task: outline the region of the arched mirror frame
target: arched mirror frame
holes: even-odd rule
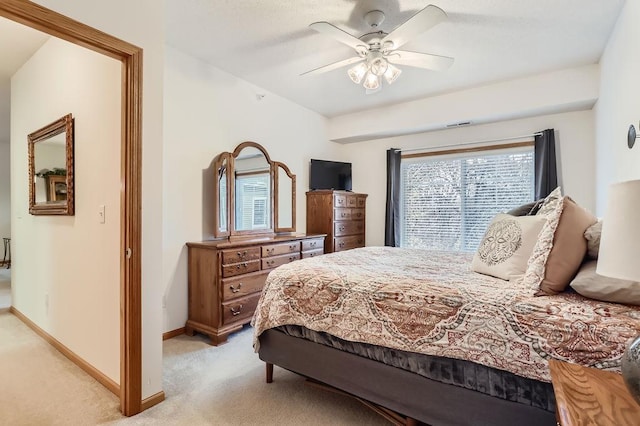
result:
[[[265,148],[256,142],[246,141],[237,146],[231,155],[230,162],[230,177],[228,181],[228,185],[230,190],[229,195],[229,204],[228,216],[230,219],[230,226],[229,231],[231,236],[237,236],[270,235],[274,234],[274,224],[273,220],[274,204],[274,171],[273,162],[270,158]],[[258,149],[265,157],[266,162],[269,164],[269,178],[270,192],[268,204],[270,209],[269,222],[266,228],[251,230],[237,230],[236,215],[235,217],[236,207],[236,187],[235,183],[236,161],[243,149],[251,147]]]
[[[74,130],[72,114],[67,114],[61,118],[28,135],[28,154],[29,176],[29,212],[33,215],[74,215]],[[65,133],[65,161],[66,173],[64,181],[66,185],[66,198],[65,202],[54,202],[36,203],[36,197],[35,144],[44,142],[57,135]]]
[[[230,186],[231,154],[228,152],[224,152],[215,157],[214,162],[214,169],[216,182],[214,186],[214,201],[216,199],[214,211],[214,233],[216,237],[225,237],[229,236],[230,224],[229,212]],[[223,177],[226,181],[225,188],[221,190],[220,186],[220,182]],[[224,205],[221,206],[220,200],[224,200]]]
[[[247,141],[238,145],[232,153],[224,152],[214,158],[214,171],[216,178],[214,189],[214,198],[216,205],[214,209],[215,214],[214,223],[214,237],[219,238],[244,238],[254,236],[272,236],[277,233],[286,233],[295,232],[296,226],[296,177],[284,163],[272,161],[266,149],[261,145],[252,141]],[[254,147],[263,153],[269,165],[271,194],[269,204],[271,211],[269,225],[266,229],[250,230],[236,230],[235,205],[235,161],[243,149],[249,147]],[[278,228],[278,206],[280,199],[278,193],[278,168],[282,169],[291,180],[292,184],[291,195],[291,227]],[[220,201],[222,196],[227,207],[226,222],[226,231],[221,222]],[[225,193],[220,192],[220,179],[221,173],[226,173],[227,189]],[[227,161],[226,171],[221,171],[221,167],[225,160]]]
[[[274,214],[274,224],[276,233],[295,232],[296,228],[296,175],[292,174],[289,168],[284,163],[275,161],[273,165],[274,167],[274,201],[275,205]],[[291,192],[291,227],[278,227],[279,223],[281,207],[281,203],[280,184],[279,179],[280,175],[279,170],[281,168],[291,180],[292,187]]]

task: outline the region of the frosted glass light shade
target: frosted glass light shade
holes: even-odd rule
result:
[[[383,58],[381,57],[375,59],[371,62],[371,66],[370,68],[371,72],[377,76],[382,76],[387,71],[389,63]]]
[[[391,64],[388,64],[387,68],[384,74],[385,80],[386,80],[388,84],[392,84],[398,77],[402,72],[400,69]]]
[[[603,221],[597,267],[597,274],[615,278],[636,281],[640,281],[640,262],[638,262],[638,256],[640,252],[640,220],[638,216],[640,209],[640,180],[634,180],[614,184],[610,186],[607,207]]]
[[[365,62],[361,62],[348,70],[348,74],[352,81],[357,84],[360,84],[368,70],[368,66]]]
[[[366,75],[365,80],[363,84],[364,88],[371,90],[372,90],[376,89],[380,87],[380,77],[369,71]]]

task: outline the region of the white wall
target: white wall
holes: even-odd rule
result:
[[[119,325],[120,291],[119,253],[120,207],[120,62],[52,37],[12,77],[11,117],[12,223],[12,304],[40,327],[118,384],[120,380]],[[75,121],[75,216],[33,216],[28,213],[28,134],[58,119],[71,112]],[[98,205],[106,205],[106,224],[100,224],[98,218]]]
[[[640,142],[630,151],[626,143],[628,126],[634,124],[639,135],[640,107],[640,57],[636,52],[640,41],[640,1],[627,1],[624,6],[601,60],[600,98],[596,106],[597,206],[597,214],[603,215],[609,186],[613,182],[640,178]]]
[[[241,142],[251,140],[259,143],[266,148],[272,160],[284,162],[297,177],[297,231],[305,232],[305,193],[308,189],[309,162],[311,158],[339,159],[340,145],[326,141],[326,118],[224,72],[173,48],[167,47],[165,56],[164,119],[165,146],[164,151],[163,268],[164,295],[166,302],[164,331],[184,327],[187,316],[187,257],[186,242],[212,238],[210,219],[213,215],[210,183],[213,179],[206,172],[215,156],[224,151],[231,151]],[[258,99],[257,94],[265,94],[264,98]]]
[[[144,52],[143,63],[143,92],[142,209],[142,344],[142,376],[143,382],[142,397],[146,398],[162,391],[162,296],[163,292],[162,269],[158,266],[162,261],[162,164],[162,101],[164,38],[164,2],[155,0],[113,0],[101,2],[70,0],[35,0],[35,2],[142,48]]]
[[[580,67],[561,70],[487,85],[360,112],[336,117],[329,120],[329,139],[340,142],[351,142],[398,136],[443,129],[449,124],[470,121],[476,124],[480,124],[574,111],[591,109],[597,100],[599,87],[599,66],[595,64]]]
[[[10,146],[9,141],[0,141],[0,237],[10,237],[11,233],[11,202],[10,179]]]
[[[554,128],[556,132],[556,150],[559,161],[559,180],[565,194],[569,195],[585,208],[594,210],[594,139],[593,112],[589,111],[573,112],[445,130],[379,140],[348,144],[344,146],[344,160],[353,162],[353,190],[357,192],[368,193],[366,235],[367,245],[384,245],[385,206],[386,198],[386,150],[393,147],[407,149],[463,143],[530,134],[548,128]]]

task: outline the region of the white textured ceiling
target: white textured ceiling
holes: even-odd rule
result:
[[[329,117],[538,73],[598,62],[625,0],[289,0],[166,0],[166,38],[169,45],[202,59],[234,75]],[[328,21],[357,37],[368,31],[362,17],[369,10],[380,9],[387,15],[380,29],[388,33],[430,3],[443,9],[450,19],[405,44],[402,49],[455,57],[455,64],[448,70],[441,73],[402,66],[403,73],[394,84],[373,95],[366,95],[363,88],[351,82],[343,68],[316,76],[299,76],[303,72],[353,56],[350,48],[308,28],[309,24],[318,21]]]
[[[10,78],[45,42],[50,37],[45,34],[4,18],[0,18],[0,67],[0,143],[8,143],[10,138]]]

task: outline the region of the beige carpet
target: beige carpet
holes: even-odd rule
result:
[[[9,308],[11,305],[11,269],[6,269],[3,265],[0,269],[0,309],[5,308]]]
[[[191,337],[181,336],[164,342],[164,389],[167,399],[162,403],[132,418],[125,418],[119,415],[117,398],[52,348],[11,314],[0,310],[0,425],[89,425],[98,424],[121,425],[355,425],[386,425],[385,421],[354,400],[315,388],[306,384],[301,377],[276,367],[274,373],[274,383],[264,383],[264,365],[251,348],[252,331],[249,327],[232,335],[228,343],[219,347],[210,346],[202,336]]]

